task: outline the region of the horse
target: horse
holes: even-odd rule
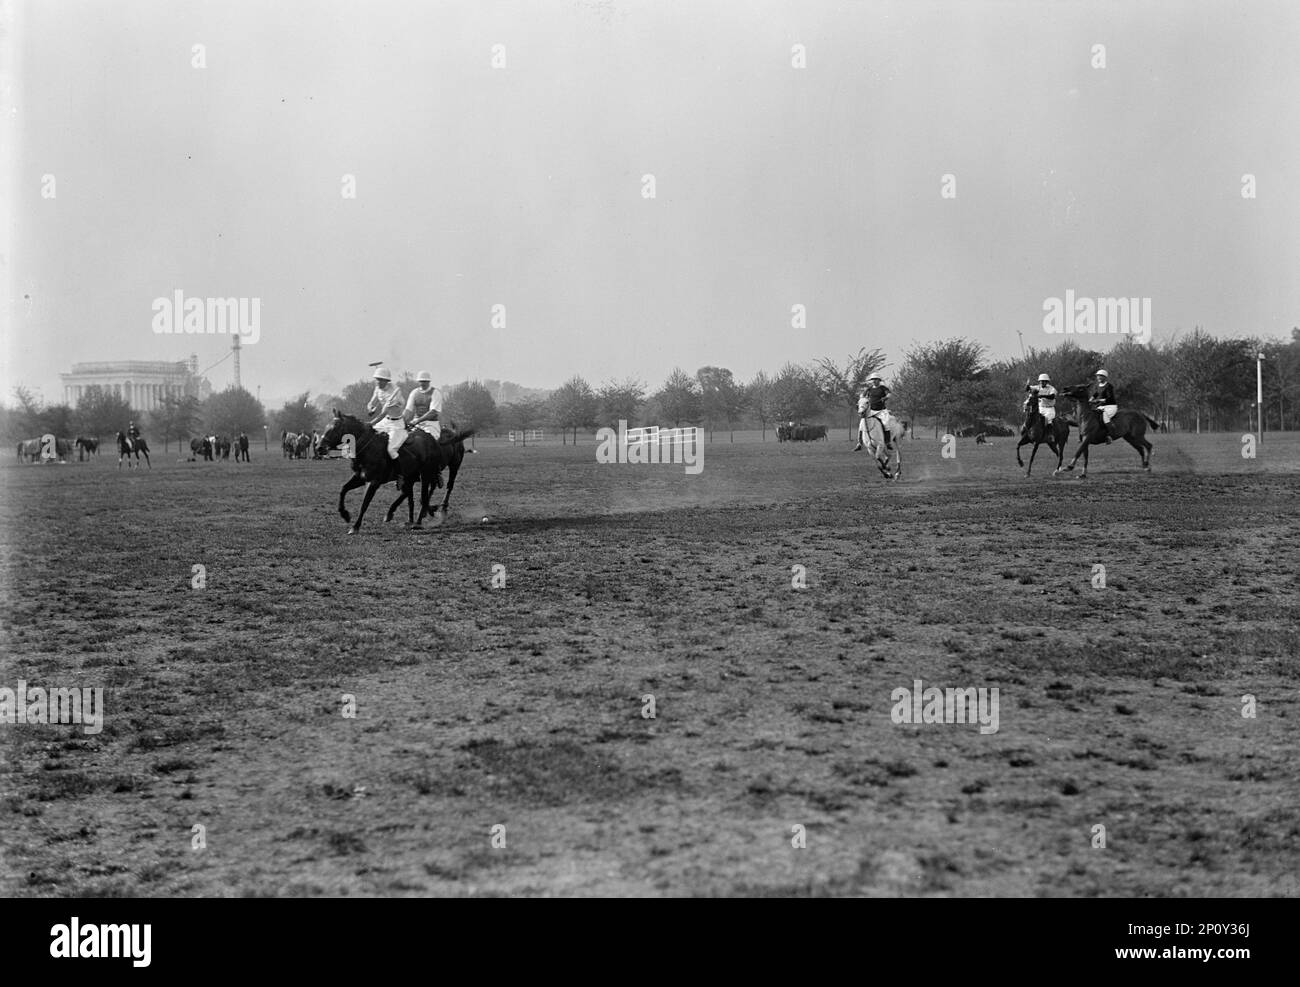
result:
[[[877,414],[869,414],[864,419],[866,435],[866,448],[875,460],[877,467],[886,480],[897,481],[901,475],[901,452],[899,448],[899,442],[905,434],[904,423],[891,416],[891,426],[889,430],[891,445],[887,447],[885,441],[885,424]],[[891,472],[890,466],[891,460],[897,463]]]
[[[191,455],[189,461],[196,461],[199,456],[208,461],[212,461],[213,454],[210,442],[206,437],[192,438],[190,443]]]
[[[147,465],[151,470],[151,464],[147,442],[143,437],[130,438],[120,431],[116,435],[119,454],[118,469],[122,466],[123,458],[127,461],[128,468],[138,468],[139,455],[144,455]]]
[[[828,431],[827,426],[823,425],[810,426],[801,424],[796,426],[783,426],[778,431],[778,438],[782,441],[807,441],[828,440]],[[784,438],[781,434],[782,428],[784,432]]]
[[[1044,443],[1048,444],[1050,450],[1058,456],[1058,471],[1061,465],[1068,441],[1070,429],[1074,422],[1063,416],[1057,415],[1049,427],[1040,412],[1033,410],[1027,429],[1016,447],[1017,462],[1019,467],[1026,468],[1020,453],[1021,446],[1032,443],[1031,457],[1026,472],[1026,478],[1031,474],[1033,462],[1040,445]]]
[[[312,446],[312,436],[305,432],[298,435],[294,448],[294,458],[301,459],[305,459]]]
[[[78,436],[74,442],[78,450],[78,461],[89,458],[92,454],[98,455],[98,448],[99,442],[98,438],[89,438]]]
[[[463,440],[475,434],[473,429],[457,432],[455,421],[450,421],[442,427],[439,439],[434,443],[439,459],[436,463],[431,461],[422,477],[422,498],[424,502],[421,516],[436,516],[438,509],[428,510],[429,488],[443,487],[441,472],[444,467],[448,469],[448,477],[444,499],[440,509],[445,520],[455,480],[467,452]],[[405,498],[411,495],[405,491],[390,507],[387,513],[386,522],[391,520],[394,513]],[[433,437],[421,429],[417,428],[411,432]],[[419,527],[418,521],[414,526]]]
[[[1088,385],[1074,385],[1061,389],[1060,394],[1078,401],[1080,412],[1080,444],[1070,464],[1063,469],[1071,472],[1081,455],[1085,462],[1079,478],[1086,478],[1088,463],[1088,446],[1094,444],[1104,444],[1109,437],[1100,410],[1087,405]],[[1150,457],[1153,447],[1145,437],[1148,424],[1154,429],[1158,427],[1159,422],[1144,413],[1119,409],[1112,420],[1120,438],[1125,440],[1139,452],[1143,469],[1150,473]],[[1058,466],[1053,475],[1061,473],[1063,468]]]
[[[418,428],[402,446],[396,461],[388,455],[387,435],[377,432],[368,424],[350,415],[342,415],[335,409],[333,421],[320,440],[326,451],[340,447],[348,436],[352,447],[353,475],[339,491],[339,515],[351,525],[347,534],[357,534],[371,500],[379,487],[395,480],[401,485],[402,495],[389,510],[387,520],[391,520],[397,505],[407,499],[411,528],[419,528],[425,515],[434,513],[429,510],[429,492],[431,485],[439,481],[444,462],[452,457],[443,452],[443,445],[456,445],[473,433],[473,429],[459,434],[452,431],[446,439],[436,440]],[[351,490],[368,484],[357,520],[353,524],[345,505],[346,494]],[[411,494],[416,478],[422,480],[420,519],[415,519]],[[445,513],[450,489],[442,507]]]

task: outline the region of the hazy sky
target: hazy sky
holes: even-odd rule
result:
[[[655,387],[673,366],[724,365],[743,378],[784,363],[881,346],[896,364],[910,343],[966,334],[1000,357],[1059,340],[1042,332],[1043,299],[1065,294],[1151,297],[1156,340],[1179,328],[1283,335],[1300,322],[1299,3],[1273,3],[699,2],[284,2],[18,2],[10,7],[3,52],[5,193],[3,397],[20,382],[59,398],[57,373],[90,359],[222,359],[230,337],[155,334],[152,302],[173,295],[260,298],[260,340],[243,351],[243,384],[271,399],[364,377],[373,359],[448,381],[491,376],[550,388],[576,372],[593,382],[634,374]],[[229,359],[208,373],[218,389],[231,382]],[[807,306],[807,328],[790,327],[794,304]],[[956,176],[956,199],[940,197],[942,175]],[[1257,199],[1241,197],[1245,173],[1256,176]],[[490,326],[495,304],[506,306],[506,328]],[[793,45],[805,46],[806,68],[791,67]],[[355,175],[356,198],[343,197],[343,175]],[[654,175],[656,198],[642,197],[644,174]],[[1105,45],[1105,68],[1092,68],[1095,44]],[[492,67],[493,45],[504,45],[505,68]],[[191,64],[201,43],[207,67]]]

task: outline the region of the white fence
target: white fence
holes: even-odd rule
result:
[[[520,442],[526,443],[530,441],[536,442],[544,440],[544,430],[538,429],[536,430],[510,431],[508,434],[509,441],[513,444]]]
[[[696,446],[703,442],[703,428],[698,426],[682,428],[662,428],[657,425],[638,428],[628,428],[627,433],[627,441],[629,445],[636,444],[683,445]]]

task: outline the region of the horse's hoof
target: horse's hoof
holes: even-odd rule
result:
[[[347,532],[348,536],[354,535],[358,532],[356,527],[350,527]]]

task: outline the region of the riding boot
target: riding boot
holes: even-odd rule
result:
[[[863,450],[863,445],[860,439],[859,439],[853,448],[855,452]]]

